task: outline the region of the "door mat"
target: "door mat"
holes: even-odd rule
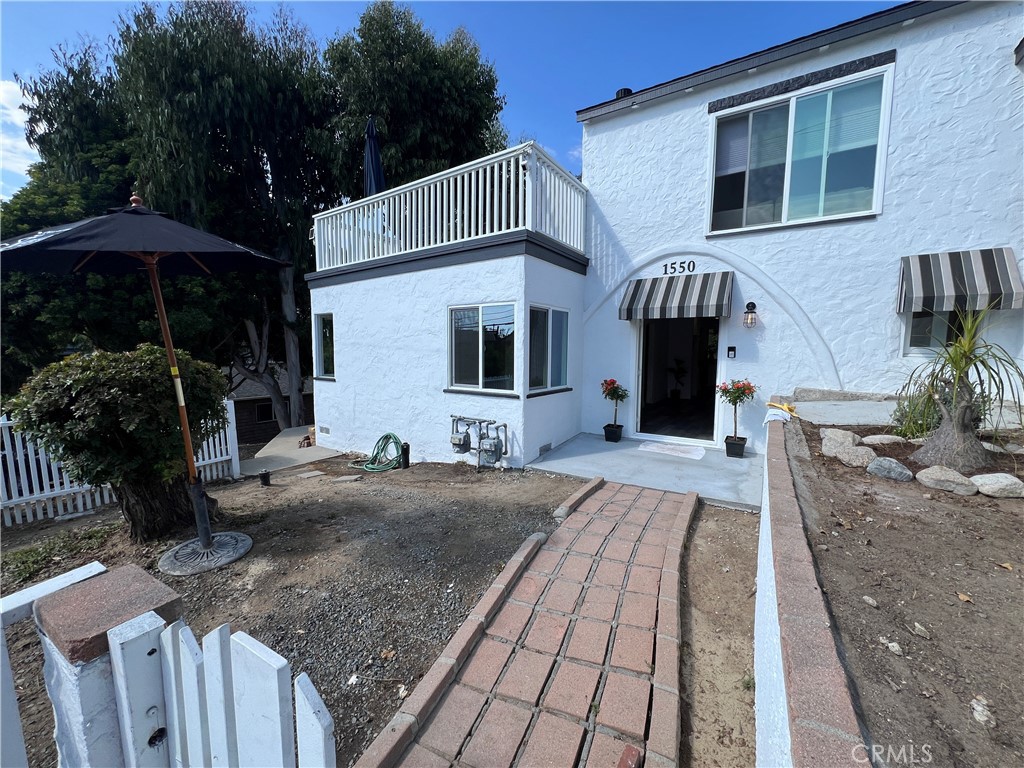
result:
[[[705,449],[701,447],[680,445],[675,444],[652,442],[644,442],[639,446],[638,450],[662,453],[680,457],[698,460],[702,459],[705,454]]]

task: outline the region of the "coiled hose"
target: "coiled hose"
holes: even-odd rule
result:
[[[348,466],[371,472],[384,472],[398,467],[401,461],[402,443],[396,434],[388,432],[379,438],[370,457],[365,461],[350,461]],[[389,455],[389,448],[394,450],[393,456]]]

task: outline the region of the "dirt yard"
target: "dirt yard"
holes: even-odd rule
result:
[[[359,473],[340,458],[275,474],[269,489],[253,480],[210,488],[226,516],[216,529],[241,531],[253,537],[254,549],[244,559],[223,569],[194,577],[173,578],[155,572],[158,556],[181,538],[136,547],[127,540],[116,509],[71,522],[3,533],[3,589],[6,593],[96,559],[109,568],[136,562],[177,590],[184,598],[186,619],[198,638],[225,621],[264,643],[291,661],[293,673],[307,672],[324,698],[336,722],[339,766],[350,765],[400,706],[399,686],[412,690],[509,557],[529,534],[554,529],[553,510],[581,485],[581,481],[534,471],[478,472],[471,466],[422,464],[403,471],[365,476],[357,482],[335,482],[333,478]],[[8,633],[12,662],[33,767],[56,764],[51,710],[42,687],[38,641],[29,621]],[[306,479],[297,476],[315,469],[327,474]]]
[[[805,523],[823,591],[836,622],[864,722],[886,765],[927,764],[938,766],[1020,766],[1024,761],[1024,501],[961,496],[926,488],[915,481],[904,483],[878,478],[822,455],[818,426],[804,422],[787,425],[787,445]],[[898,459],[915,472],[922,468],[905,459],[916,446],[874,446],[880,454]],[[982,471],[1022,474],[1020,457],[1003,456],[996,466]],[[864,436],[885,430],[845,427]]]
[[[748,512],[703,505],[694,518],[681,572],[682,619],[681,652],[681,745],[680,765],[702,768],[753,766],[755,762],[753,647],[754,612],[759,516]]]

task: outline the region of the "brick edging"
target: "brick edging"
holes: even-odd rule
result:
[[[427,720],[468,657],[487,624],[504,601],[506,592],[517,582],[535,553],[547,539],[547,534],[535,533],[526,539],[483,595],[434,663],[420,681],[392,719],[359,758],[355,768],[392,768]],[[584,497],[574,501],[577,506]]]
[[[770,524],[783,667],[793,763],[797,768],[817,766],[858,766],[857,755],[863,757],[863,740],[848,686],[846,673],[840,661],[829,615],[817,579],[813,557],[806,536],[785,445],[784,422],[774,421],[768,423],[767,466],[765,481],[768,485]]]
[[[600,476],[595,477],[569,497],[554,511],[553,516],[560,522],[566,518],[584,501],[604,485],[604,478]]]
[[[654,672],[649,733],[644,764],[661,768],[673,768],[677,766],[680,737],[679,647],[681,636],[679,600],[679,587],[683,553],[691,522],[697,506],[698,496],[692,492],[684,496],[672,529],[669,534],[659,589],[656,634]]]

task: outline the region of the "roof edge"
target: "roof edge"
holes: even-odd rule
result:
[[[577,122],[584,122],[675,95],[693,88],[813,51],[819,48],[873,32],[954,7],[969,4],[964,0],[945,2],[913,2],[900,5],[814,33],[656,85],[637,91],[626,97],[606,101],[577,111]]]

